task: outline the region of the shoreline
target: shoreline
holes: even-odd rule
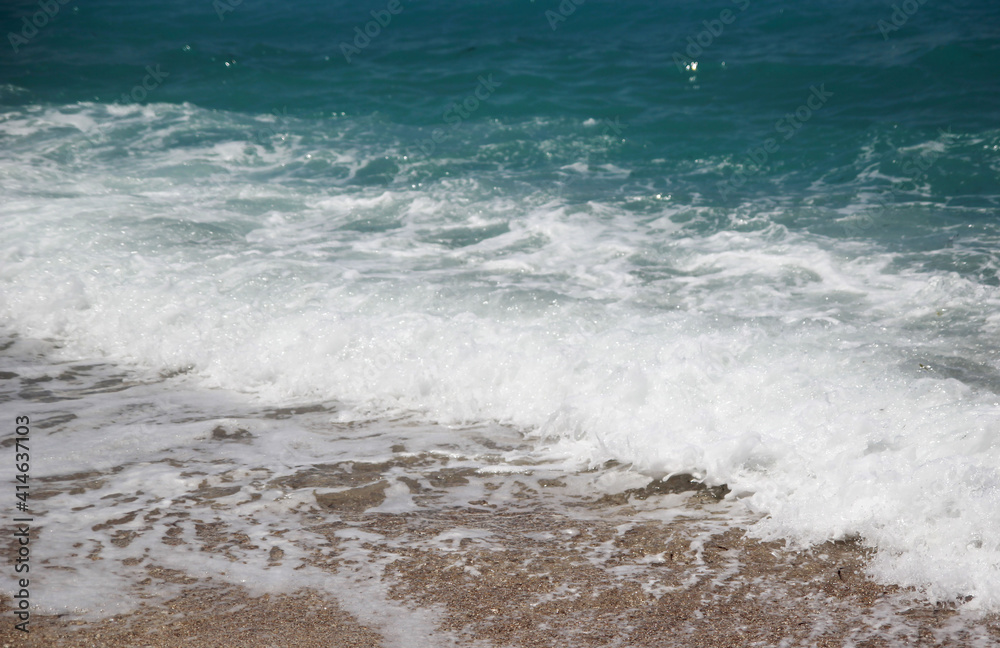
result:
[[[433,629],[423,637],[415,623],[408,646],[517,646],[521,647],[674,646],[983,646],[1000,644],[1000,614],[985,615],[926,600],[919,593],[873,582],[863,571],[868,551],[857,542],[830,542],[802,551],[747,538],[725,503],[707,489],[685,494],[667,493],[660,483],[555,508],[547,491],[526,486],[523,475],[489,476],[492,484],[509,480],[524,486],[516,506],[500,506],[487,500],[404,513],[373,512],[386,490],[362,485],[333,500],[316,493],[315,504],[303,511],[316,541],[303,546],[301,569],[329,575],[367,572],[375,574],[386,601],[363,601],[361,607],[376,611],[365,620],[344,607],[366,589],[336,595],[308,588],[259,594],[237,585],[160,568],[150,559],[137,591],[153,592],[166,581],[182,587],[164,603],[144,602],[136,610],[90,622],[69,615],[31,615],[31,642],[52,646],[143,646],[196,648],[214,646],[396,646],[406,629],[379,627],[377,609],[387,603],[407,613],[433,619]],[[237,547],[221,528],[203,535],[201,551],[223,553],[238,561]],[[9,622],[0,631],[0,645],[28,645]],[[683,498],[673,520],[654,519],[661,504]],[[246,551],[267,552],[272,562],[288,558],[271,548],[243,543]],[[2,618],[11,620],[10,597],[3,597]]]

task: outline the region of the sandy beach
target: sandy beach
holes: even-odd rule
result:
[[[429,489],[414,480],[412,490],[438,491],[482,480],[486,492],[517,491],[516,505],[496,505],[487,497],[466,504],[397,514],[368,511],[385,501],[386,483],[359,465],[353,478],[369,482],[331,494],[314,491],[315,502],[299,511],[315,542],[303,544],[301,571],[376,573],[385,602],[434,621],[433,628],[417,624],[407,640],[411,646],[517,646],[521,647],[646,646],[987,646],[1000,644],[1000,618],[929,601],[916,592],[876,583],[865,575],[866,549],[856,542],[830,542],[803,552],[747,538],[718,489],[706,489],[684,477],[553,507],[551,493],[567,485],[560,480],[438,471]],[[151,598],[132,612],[95,620],[33,614],[29,641],[12,627],[9,597],[3,601],[2,646],[39,645],[58,647],[359,647],[397,645],[387,639],[377,613],[365,620],[345,610],[339,596],[309,588],[260,594],[235,584],[159,566],[156,553],[133,564],[135,595]],[[276,566],[288,560],[283,550],[256,543],[220,523],[202,523],[196,537],[201,549],[243,562],[255,554]],[[306,488],[324,481],[316,470],[283,482],[287,488]],[[163,553],[186,541],[151,524],[145,532],[160,532]],[[180,589],[164,601],[156,596],[166,584]],[[651,519],[669,503],[673,520]],[[360,544],[347,543],[351,530],[365,530]],[[422,492],[424,504],[436,493]],[[111,526],[101,530],[118,539]]]

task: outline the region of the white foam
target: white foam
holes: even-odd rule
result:
[[[495,197],[473,180],[391,190],[275,182],[260,188],[255,178],[299,159],[294,141],[263,164],[234,137],[195,147],[162,147],[162,136],[211,117],[192,107],[153,107],[121,113],[152,132],[132,135],[138,160],[104,162],[85,174],[40,162],[17,150],[0,163],[10,197],[1,207],[6,233],[0,245],[0,317],[24,335],[62,340],[66,356],[101,356],[150,371],[185,370],[195,386],[235,391],[271,404],[339,399],[357,417],[413,416],[449,424],[495,421],[521,428],[539,442],[539,452],[561,452],[581,466],[615,458],[651,475],[687,471],[730,485],[754,511],[768,515],[755,532],[809,543],[856,533],[880,549],[872,570],[886,580],[929,587],[938,596],[972,595],[979,606],[1000,607],[1000,547],[993,538],[1000,525],[1000,411],[995,340],[1000,290],[952,272],[929,270],[875,246],[789,231],[764,219],[749,230],[696,235],[658,221],[677,213],[673,205],[644,225],[617,204],[562,205],[547,194]],[[140,438],[157,452],[194,438],[196,427],[144,428],[117,429],[113,423],[105,429],[115,462],[129,462]],[[51,113],[4,121],[9,136],[54,132],[63,126]],[[207,163],[221,171],[210,179],[165,177],[160,170]],[[323,439],[305,434],[286,454],[323,455]],[[85,452],[59,465],[67,471],[99,460]],[[396,510],[409,504],[397,488],[383,506]],[[61,121],[85,129],[88,116],[80,112]],[[366,219],[386,227],[343,228]]]

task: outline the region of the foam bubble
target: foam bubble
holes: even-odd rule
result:
[[[580,467],[613,458],[649,475],[692,471],[715,483],[727,482],[752,510],[767,515],[756,533],[808,542],[857,534],[879,549],[872,570],[889,581],[928,586],[940,596],[972,595],[986,607],[1000,602],[999,547],[993,540],[1000,475],[997,356],[990,342],[997,333],[1000,292],[991,284],[873,244],[791,230],[758,213],[752,225],[713,233],[679,225],[675,204],[640,219],[614,200],[569,204],[541,190],[494,192],[479,179],[391,187],[350,184],[359,161],[372,152],[330,154],[327,164],[344,172],[333,185],[280,179],[284,168],[302,163],[302,143],[255,152],[240,141],[242,122],[232,117],[216,142],[175,145],[212,117],[193,107],[153,107],[121,111],[112,140],[138,148],[137,158],[101,157],[100,149],[79,149],[91,172],[37,161],[22,149],[0,164],[11,193],[2,208],[7,234],[0,247],[1,317],[24,335],[61,340],[66,356],[100,356],[152,372],[182,372],[200,389],[220,388],[272,404],[339,400],[345,419],[406,416],[447,424],[497,422],[524,430],[541,451],[562,453]],[[9,135],[62,137],[63,128],[88,129],[89,107],[64,117],[35,110],[3,123]],[[113,448],[117,462],[131,461],[130,433],[163,451],[197,434],[197,426],[123,430]],[[382,506],[398,511],[410,504],[399,489]],[[598,173],[620,178],[625,171],[605,165]]]

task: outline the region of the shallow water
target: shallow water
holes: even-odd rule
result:
[[[681,472],[727,488],[754,536],[805,545],[853,537],[876,550],[868,568],[875,578],[990,611],[1000,602],[1000,391],[997,185],[997,9],[991,4],[925,5],[892,30],[892,6],[765,2],[629,7],[590,1],[559,21],[546,14],[559,5],[410,4],[348,63],[340,47],[381,8],[303,2],[278,8],[242,4],[219,16],[207,2],[138,8],[111,1],[68,6],[0,65],[1,216],[0,320],[13,344],[4,350],[3,415],[39,416],[43,457],[31,470],[67,490],[51,496],[44,543],[64,555],[103,522],[106,503],[142,490],[141,510],[180,500],[237,505],[279,521],[314,495],[286,485],[317,465],[330,465],[330,493],[346,488],[350,462],[386,466],[383,507],[420,507],[405,477],[427,486],[441,470],[470,481],[454,491],[465,504],[481,496],[483,475],[530,470],[540,480],[569,475],[568,493],[610,494]],[[44,605],[95,610],[99,597],[54,584]],[[111,592],[118,585],[95,564],[87,577]],[[5,7],[5,24],[17,24],[33,5]],[[132,539],[125,551],[161,548]]]

